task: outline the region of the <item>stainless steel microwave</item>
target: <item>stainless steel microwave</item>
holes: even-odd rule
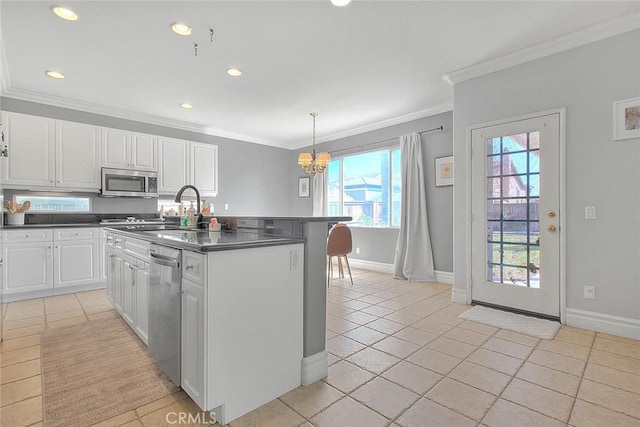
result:
[[[101,195],[107,197],[142,197],[147,198],[158,197],[158,176],[157,172],[120,169],[102,168],[102,186]]]

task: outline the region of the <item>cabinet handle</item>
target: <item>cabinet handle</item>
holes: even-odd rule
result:
[[[194,268],[195,267],[191,264],[187,264],[185,267],[186,270],[189,270]]]
[[[116,255],[112,254],[109,254],[108,257],[110,258],[112,258]]]

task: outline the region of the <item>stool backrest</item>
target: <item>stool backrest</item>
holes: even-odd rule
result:
[[[327,244],[327,255],[332,256],[338,256],[350,254],[352,250],[352,238],[350,229],[344,224],[339,223],[330,229]]]

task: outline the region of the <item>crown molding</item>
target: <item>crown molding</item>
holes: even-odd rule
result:
[[[475,64],[471,66],[452,71],[443,76],[443,80],[453,85],[488,74],[571,49],[611,37],[640,28],[640,10],[632,13],[584,28],[564,35],[520,50],[497,58]]]
[[[49,95],[37,92],[20,89],[11,88],[6,91],[3,87],[2,94],[3,97],[49,105],[54,107],[67,108],[80,111],[161,126],[188,131],[246,142],[286,149],[292,148],[287,144],[243,134],[225,131],[213,128],[200,124],[187,122],[144,113],[135,112],[128,110],[100,105],[88,102],[67,98]]]
[[[409,122],[415,120],[451,111],[453,110],[453,104],[450,102],[445,104],[411,113],[391,118],[339,132],[324,136],[316,139],[316,144],[332,141],[392,126]],[[311,145],[308,140],[296,143],[291,146],[291,150],[300,149]]]

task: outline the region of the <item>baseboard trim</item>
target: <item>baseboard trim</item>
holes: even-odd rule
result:
[[[323,351],[304,358],[303,357],[301,367],[301,384],[304,386],[310,385],[324,378],[328,375],[328,354],[326,350]]]
[[[467,293],[466,289],[461,289],[453,288],[452,291],[452,301],[455,303],[463,304],[467,304],[469,303],[467,299]]]
[[[373,271],[390,274],[393,274],[393,264],[364,260],[360,259],[356,259],[349,257],[349,262],[351,266],[357,268],[365,270]],[[435,270],[436,281],[449,284],[453,284],[453,273],[451,272],[439,271]]]
[[[566,325],[580,328],[592,330],[619,336],[640,340],[640,320],[615,316],[595,312],[566,308]]]

